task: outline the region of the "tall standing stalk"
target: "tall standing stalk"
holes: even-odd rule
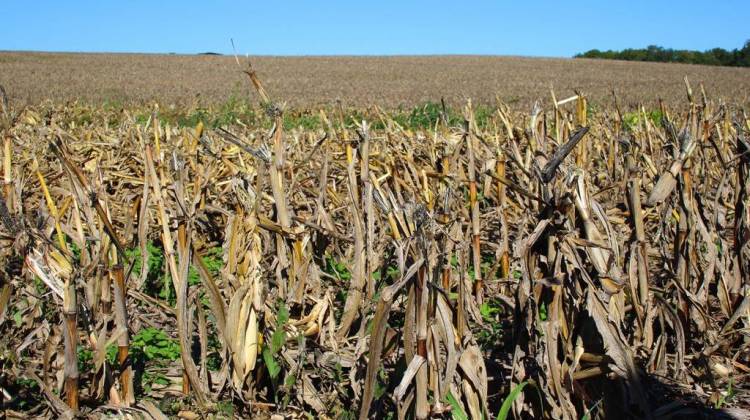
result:
[[[428,300],[429,292],[427,289],[427,269],[424,264],[418,268],[416,283],[414,288],[415,292],[416,328],[417,337],[416,338],[417,355],[427,361],[428,307]],[[427,418],[429,414],[428,389],[428,368],[427,363],[422,363],[416,374],[416,404],[415,415],[417,419],[423,419]]]
[[[99,264],[97,267],[97,273],[98,281],[100,284],[100,289],[101,297],[100,295],[101,309],[102,315],[107,316],[112,313],[112,303],[111,282],[109,274],[106,271],[105,264]]]
[[[284,184],[284,164],[283,119],[283,110],[273,102],[263,87],[253,67],[249,66],[245,72],[261,98],[261,104],[274,119],[273,144],[273,158],[270,168],[270,181],[276,212],[277,222],[285,232],[291,228],[291,215],[288,208]],[[303,282],[306,274],[301,272],[303,268],[303,246],[301,238],[297,238],[292,247],[292,259],[288,277],[288,282],[286,277],[279,278],[282,295],[286,295],[295,300],[301,300],[305,286]],[[286,240],[283,235],[277,233],[275,237],[277,246],[277,255],[282,263],[282,267],[287,264],[287,252]]]
[[[14,206],[12,183],[12,173],[11,169],[12,161],[12,143],[10,135],[4,135],[4,162],[3,166],[4,182],[4,193],[7,207],[13,210]]]
[[[79,376],[77,350],[78,341],[77,318],[77,306],[76,293],[74,282],[70,279],[66,279],[64,284],[63,293],[63,305],[62,310],[64,318],[64,389],[68,406],[74,411],[79,410]]]
[[[650,348],[652,344],[653,336],[651,325],[646,319],[651,312],[651,301],[649,293],[649,282],[648,261],[647,244],[642,211],[640,194],[641,192],[639,179],[635,178],[629,181],[628,186],[628,201],[630,209],[633,228],[635,235],[635,242],[633,250],[636,266],[637,283],[638,287],[637,292],[638,302],[635,306],[640,319],[643,330],[642,335],[645,347]]]
[[[12,180],[12,141],[10,133],[10,129],[14,122],[6,92],[2,85],[0,87],[0,132],[3,138],[3,177],[4,183],[3,190],[6,206],[13,211],[14,207]]]
[[[354,256],[355,260],[351,279],[337,335],[339,339],[345,338],[358,314],[363,301],[363,291],[367,282],[365,273],[366,255],[365,236],[363,222],[361,216],[361,211],[357,204],[357,198],[354,194],[356,179],[354,175],[354,161],[352,160],[348,166],[349,182],[350,205],[354,234]]]
[[[373,200],[373,186],[371,182],[369,165],[370,153],[370,139],[369,128],[366,122],[363,120],[360,135],[360,152],[361,156],[360,181],[363,187],[363,194],[361,206],[365,219],[365,241],[366,245],[365,256],[365,273],[372,273],[375,269],[374,253],[373,248],[375,241],[375,232]],[[367,298],[371,299],[375,292],[375,284],[372,276],[367,275]]]
[[[146,171],[150,175],[154,196],[154,200],[157,206],[159,218],[162,228],[162,241],[164,245],[164,253],[177,297],[177,323],[181,357],[183,364],[183,391],[189,391],[188,385],[192,385],[196,391],[195,395],[199,405],[205,405],[206,398],[201,386],[196,366],[192,359],[190,341],[188,334],[187,317],[187,277],[190,259],[189,255],[190,249],[183,221],[178,225],[178,236],[181,254],[179,270],[175,257],[174,243],[169,225],[169,219],[166,212],[161,183],[155,170],[151,147],[147,144],[145,148],[145,155]],[[184,191],[178,191],[178,195]]]
[[[735,222],[734,255],[737,278],[745,280],[743,286],[750,284],[750,261],[742,251],[750,240],[750,215],[748,214],[750,210],[750,140],[746,137],[742,135],[742,127],[737,127],[736,151],[740,159],[737,172],[737,183],[735,188],[737,192],[737,196],[734,208],[736,217]],[[744,299],[750,299],[747,295]]]
[[[481,268],[480,237],[480,225],[479,206],[477,194],[476,167],[473,136],[471,133],[471,126],[470,122],[472,118],[471,109],[469,109],[469,119],[466,120],[464,127],[465,131],[464,135],[467,146],[468,156],[468,168],[469,196],[471,212],[472,244],[472,252],[474,275],[474,293],[478,302],[482,301],[483,286]]]
[[[506,166],[505,159],[505,155],[501,148],[498,146],[496,154],[496,174],[498,178],[496,181],[497,206],[500,212],[501,230],[500,259],[500,263],[501,279],[508,279],[510,268],[508,238],[508,229],[505,205],[506,197],[506,186],[500,180],[505,178]]]
[[[47,185],[45,178],[37,167],[36,174],[38,179],[50,213],[54,220],[56,235],[60,249],[64,251],[67,249],[65,240],[60,223],[60,218],[57,207],[50,194]],[[38,165],[36,161],[34,165]]]
[[[676,236],[674,246],[674,264],[677,282],[685,289],[690,290],[690,267],[691,263],[690,252],[691,245],[690,232],[693,228],[692,226],[693,221],[692,204],[692,185],[691,164],[692,160],[688,159],[683,166],[679,183],[680,200],[679,201],[679,218]],[[689,334],[690,328],[689,316],[690,310],[690,304],[681,294],[678,298],[679,306],[678,314],[679,313],[686,332]]]
[[[578,127],[584,127],[588,125],[588,107],[586,97],[579,93],[576,103],[576,122]],[[576,165],[579,167],[586,167],[588,159],[587,148],[587,143],[583,142],[577,146]]]
[[[127,303],[126,297],[127,293],[123,266],[118,264],[112,268],[112,273],[114,278],[115,302],[115,321],[117,328],[123,331],[118,338],[117,342],[118,346],[117,360],[120,367],[120,382],[121,400],[124,405],[128,406],[135,402],[133,386],[133,373],[132,364],[128,357],[129,353],[129,339],[128,326]]]

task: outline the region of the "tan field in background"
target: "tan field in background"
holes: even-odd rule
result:
[[[560,97],[579,89],[586,93],[590,103],[603,105],[611,102],[613,87],[624,104],[655,103],[660,97],[670,103],[681,103],[685,100],[683,79],[686,75],[695,87],[702,82],[711,98],[746,105],[750,99],[750,69],[674,64],[568,59],[474,56],[427,56],[359,57],[332,56],[328,57],[256,57],[252,60],[269,91],[292,107],[301,108],[332,104],[340,98],[345,106],[364,106],[377,105],[389,108],[439,101],[442,96],[452,105],[460,106],[468,98],[480,103],[494,103],[496,98],[515,106],[528,106],[538,99],[549,101],[551,86]],[[78,100],[95,104],[106,102],[124,103],[157,101],[163,104],[216,104],[249,92],[239,68],[233,56],[0,52],[0,84],[4,85],[15,103],[33,104],[48,99],[58,102]]]

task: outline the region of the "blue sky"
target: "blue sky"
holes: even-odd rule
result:
[[[61,1],[39,0],[33,2],[6,0],[1,7],[3,18],[0,27],[0,50],[193,53],[210,51],[231,54],[230,39],[234,39],[239,54],[278,55],[312,55],[473,54],[550,56],[568,56],[590,49],[619,49],[653,44],[680,49],[738,48],[750,37],[750,0],[616,1],[441,1],[325,1],[301,0],[249,2],[227,1],[83,1],[79,0]]]

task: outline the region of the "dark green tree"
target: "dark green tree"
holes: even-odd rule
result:
[[[641,49],[626,49],[619,51],[609,50],[603,51],[594,49],[575,55],[578,58],[614,59],[632,61],[665,62],[676,62],[680,63],[743,67],[750,67],[750,40],[748,40],[741,49],[727,50],[720,48],[716,48],[705,51],[685,50],[675,50],[655,45],[651,45]]]

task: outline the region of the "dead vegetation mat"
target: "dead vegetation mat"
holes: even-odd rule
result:
[[[239,120],[221,128],[171,127],[155,113],[144,123],[125,110],[99,110],[81,125],[77,106],[13,108],[2,94],[3,186],[0,203],[0,402],[6,418],[51,417],[214,418],[428,418],[747,418],[750,308],[750,123],[742,108],[712,101],[688,84],[684,106],[657,110],[609,108],[591,114],[583,94],[520,111],[498,103],[486,123],[477,125],[470,102],[462,111],[463,125],[439,118],[429,130],[401,126],[380,109],[370,109],[356,122],[335,108],[319,111],[323,129],[283,129],[284,107],[266,92],[251,67],[246,73],[256,90],[268,125],[247,125]],[[106,113],[118,113],[117,125],[106,124]]]

